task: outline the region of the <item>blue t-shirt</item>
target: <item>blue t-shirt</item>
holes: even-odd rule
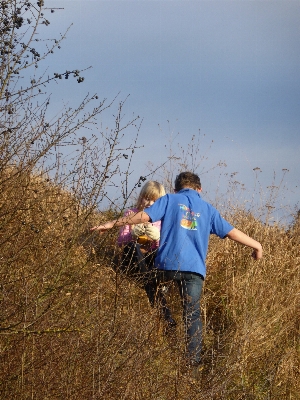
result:
[[[156,255],[155,264],[158,269],[167,270],[172,270],[186,272],[194,272],[206,276],[206,269],[205,262],[210,234],[215,234],[223,239],[234,227],[227,222],[213,206],[203,200],[200,196],[198,192],[192,189],[184,189],[175,194],[168,194],[160,198],[150,207],[144,210],[149,216],[153,222],[161,220],[161,229],[160,246]]]

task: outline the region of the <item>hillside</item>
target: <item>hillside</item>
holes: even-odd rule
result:
[[[251,260],[249,249],[227,241],[211,237],[208,259],[208,273],[202,300],[202,309],[204,325],[204,346],[202,378],[198,383],[191,379],[183,364],[183,327],[181,323],[179,296],[174,288],[170,288],[168,296],[178,323],[177,332],[171,336],[165,335],[165,328],[156,311],[151,309],[144,293],[137,285],[112,269],[112,260],[117,254],[114,244],[116,232],[100,236],[89,237],[87,228],[96,222],[111,218],[113,210],[96,214],[87,208],[83,208],[73,196],[43,176],[14,167],[1,170],[0,216],[1,326],[0,399],[7,399],[176,399],[180,400],[197,399],[256,399],[300,399],[299,306],[300,283],[299,276],[299,223],[295,222],[288,232],[279,226],[267,226],[256,220],[252,214],[238,209],[226,216],[234,225],[261,242],[264,248],[264,259],[258,262]]]

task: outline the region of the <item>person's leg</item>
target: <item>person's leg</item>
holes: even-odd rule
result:
[[[154,300],[154,304],[158,304],[157,305],[164,319],[168,323],[167,330],[175,328],[177,324],[175,320],[172,318],[172,314],[170,309],[168,308],[167,303],[165,296],[165,292],[167,289],[167,285],[172,280],[166,279],[164,272],[159,270],[153,269],[153,275],[154,279],[153,279],[151,284],[154,289],[155,295]]]
[[[186,333],[188,363],[195,365],[200,363],[201,358],[202,336],[202,324],[200,308],[200,301],[203,284],[203,280],[199,275],[188,273],[178,273],[175,277],[179,287],[183,305],[183,317]]]
[[[130,267],[135,261],[136,258],[135,253],[135,247],[134,243],[127,243],[123,248],[122,257],[120,265],[120,270],[125,271],[123,272],[128,272],[128,271]]]
[[[198,275],[186,272],[170,271],[159,271],[159,284],[164,283],[166,284],[175,280],[179,287],[183,308],[183,320],[185,325],[187,348],[187,362],[192,365],[196,365],[200,363],[201,359],[202,335],[202,323],[200,311],[200,301],[203,284],[203,279]]]
[[[156,271],[154,267],[154,262],[156,251],[149,253],[148,252],[145,256],[144,260],[144,264],[146,268],[143,275],[143,285],[150,303],[151,307],[155,306],[156,295],[157,289],[157,284]]]
[[[162,315],[164,319],[167,323],[168,324],[168,328],[175,328],[177,324],[175,320],[172,318],[172,314],[171,311],[167,305],[167,302],[165,296],[165,290],[168,289],[164,286],[162,287],[157,287],[156,292],[156,301],[160,308]]]
[[[140,265],[142,262],[138,249],[139,245],[133,242],[131,242],[124,246],[120,268],[120,270],[124,272],[129,276],[135,279],[139,279],[140,277]]]
[[[158,271],[154,266],[154,262],[156,254],[156,251],[152,251],[154,252],[148,253],[145,257],[145,263],[147,271],[144,275],[145,279],[144,287],[148,297],[151,307],[154,307],[156,303],[161,311],[163,316],[166,321],[171,320],[171,312],[167,306],[167,303],[164,295],[164,291],[159,282],[159,278],[157,273]]]

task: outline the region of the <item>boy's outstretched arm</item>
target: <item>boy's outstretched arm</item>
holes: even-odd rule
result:
[[[232,240],[250,247],[254,249],[254,251],[252,255],[253,258],[257,260],[262,258],[262,248],[261,244],[236,228],[233,228],[226,236]]]
[[[143,211],[141,211],[137,213],[133,213],[125,217],[121,217],[121,218],[115,220],[109,221],[101,225],[92,227],[89,231],[99,231],[99,233],[102,233],[114,227],[121,227],[119,226],[138,224],[148,222],[150,221],[150,217]]]

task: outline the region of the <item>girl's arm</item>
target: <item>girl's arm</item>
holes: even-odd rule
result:
[[[254,249],[254,251],[252,255],[253,258],[257,260],[262,258],[262,248],[261,244],[244,233],[235,228],[229,232],[226,236],[232,240],[250,247]]]

